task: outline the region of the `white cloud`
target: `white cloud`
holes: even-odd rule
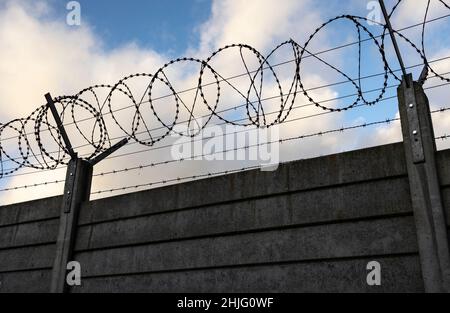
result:
[[[245,43],[255,47],[263,51],[274,47],[274,43],[284,41],[291,37],[300,33],[307,34],[315,25],[309,22],[316,18],[318,12],[312,9],[312,0],[288,0],[280,1],[264,0],[254,1],[238,0],[228,1],[214,1],[212,7],[212,16],[202,27],[201,44],[200,46],[207,51],[232,43]]]

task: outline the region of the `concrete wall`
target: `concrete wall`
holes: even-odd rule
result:
[[[59,207],[62,197],[55,197],[31,202],[16,204],[4,207],[0,207],[0,292],[44,292],[50,290],[50,275],[55,253],[55,249],[58,230],[59,216]]]
[[[443,201],[443,204],[446,211],[447,228],[447,232],[449,237],[449,243],[450,241],[450,149],[445,151],[439,152],[437,156],[438,170],[440,177],[439,176],[440,181]]]
[[[82,287],[72,288],[72,292],[270,292],[404,291],[421,292],[423,288],[417,243],[402,143],[295,162],[281,166],[276,172],[253,171],[203,180],[88,202],[81,209],[74,257],[82,265]],[[0,292],[23,291],[48,291],[58,225],[59,198],[51,198],[28,203],[0,207]],[[450,150],[437,153],[445,207],[450,209]],[[380,262],[382,267],[382,287],[370,287],[366,285],[367,263],[373,260]]]

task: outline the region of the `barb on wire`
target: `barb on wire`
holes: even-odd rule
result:
[[[141,170],[145,168],[154,167],[160,165],[166,165],[172,163],[181,162],[201,157],[210,156],[226,153],[233,151],[244,150],[250,149],[254,147],[258,147],[278,143],[282,144],[290,141],[301,140],[314,137],[328,135],[335,133],[342,133],[346,131],[384,124],[389,124],[396,121],[399,121],[399,118],[386,118],[388,119],[368,123],[364,123],[356,125],[327,130],[317,132],[298,136],[288,137],[272,141],[265,142],[227,149],[222,151],[216,151],[213,153],[207,154],[203,153],[198,155],[195,155],[185,158],[173,160],[168,160],[144,165],[99,173],[92,176],[96,177],[100,177],[113,174],[117,174],[137,170]],[[51,181],[26,185],[11,187],[3,189],[0,189],[0,192],[11,191],[21,189],[25,189],[53,184],[64,183],[64,180],[57,180],[55,181]],[[170,180],[165,180],[160,182],[141,185],[138,186],[146,186],[170,182]],[[203,176],[201,175],[193,175],[180,179],[183,180],[191,178],[194,179]],[[135,187],[123,187],[113,190],[123,190]],[[242,169],[238,170],[224,171],[219,173],[242,171]],[[251,168],[258,168],[261,166],[254,166]],[[100,192],[94,192],[93,194],[98,193],[102,193]],[[209,173],[208,175],[217,175]]]
[[[436,140],[446,140],[450,139],[450,135],[448,135],[444,134],[444,135],[439,136],[434,139]]]
[[[113,136],[129,138],[130,142],[146,146],[153,146],[174,132],[182,136],[193,137],[200,133],[214,117],[228,124],[264,128],[284,123],[290,114],[298,95],[306,97],[310,104],[328,112],[340,112],[364,105],[375,105],[383,99],[387,90],[389,76],[399,80],[387,61],[384,42],[388,27],[382,24],[382,36],[375,36],[363,23],[367,18],[350,15],[340,15],[324,23],[314,31],[303,46],[291,39],[281,43],[266,55],[246,44],[232,44],[219,49],[205,59],[181,58],[170,61],[153,73],[141,73],[127,76],[113,85],[97,85],[86,88],[74,95],[57,97],[52,100],[60,117],[55,124],[49,116],[49,105],[40,106],[27,117],[13,120],[5,124],[0,124],[0,160],[2,164],[0,178],[13,173],[24,166],[46,171],[67,163],[67,152],[64,143],[67,139],[57,126],[70,124],[74,135],[92,149],[83,159],[92,161],[102,157],[102,153],[112,147]],[[312,42],[321,31],[331,27],[338,21],[345,21],[356,27],[358,39],[358,77],[354,78],[309,50]],[[350,105],[340,107],[334,104],[325,104],[313,98],[304,76],[305,58],[312,58],[334,71],[355,88],[355,98]],[[361,42],[370,42],[378,52],[384,68],[382,83],[378,93],[371,100],[365,96],[361,86]],[[428,9],[422,25],[422,45],[421,50],[398,30],[390,30],[413,48],[422,59],[425,66],[440,79],[450,82],[447,78],[435,72],[426,58],[424,40]],[[246,83],[233,84],[231,79],[223,77],[223,61],[237,60],[241,63],[244,74],[238,76],[245,79]],[[189,97],[177,91],[180,84],[170,73],[192,73],[192,68],[195,75],[196,86],[189,89],[193,95]],[[289,52],[292,62],[283,62],[291,66],[289,79],[280,79],[280,73],[272,61]],[[224,93],[227,99],[234,97],[242,99],[245,103],[238,112],[223,109]],[[276,90],[278,103],[275,111],[265,102],[267,90]],[[17,145],[8,145],[1,141],[12,134],[18,137]],[[182,131],[175,128],[182,116],[189,127]],[[388,15],[392,16],[403,0],[398,0]],[[169,97],[163,97],[168,101],[161,103],[160,92],[169,92]],[[81,121],[90,121],[89,130],[80,126]],[[15,165],[6,169],[2,166],[5,160]],[[131,106],[133,112],[126,116],[122,112]],[[50,152],[50,147],[57,147],[57,152]],[[443,1],[439,0],[446,8],[450,9]],[[362,39],[362,34],[367,34],[367,39]],[[20,157],[14,155],[18,150]]]
[[[111,157],[111,156],[106,159],[119,158],[131,155],[158,150],[174,146],[172,145],[163,145],[133,152],[129,152]],[[310,115],[292,119],[286,120],[283,124],[302,120],[331,113],[334,112],[323,112]],[[356,95],[354,94],[350,94],[330,99],[322,100],[321,103],[325,103],[337,100],[345,99]],[[424,88],[424,90],[428,90],[443,87],[448,86],[450,83],[441,83],[443,84],[434,85]],[[27,172],[25,173],[21,173],[8,176],[10,177],[32,175],[38,172]],[[302,105],[293,106],[292,110],[303,108],[312,104],[302,104]],[[441,108],[430,113],[444,112],[450,109],[448,108]],[[391,100],[396,98],[396,96],[388,96],[390,97],[385,97],[380,101],[386,101]],[[379,88],[374,90],[365,91],[365,93],[376,92],[380,90]],[[449,59],[447,58],[438,59],[430,62],[430,63],[442,60]],[[445,73],[441,73],[440,75],[446,75],[450,73],[449,71]],[[355,108],[364,106],[362,104],[358,104]],[[216,126],[225,125],[226,123],[214,125]],[[392,88],[397,86],[393,85],[386,88]],[[206,138],[202,138],[199,140],[211,139],[207,137]],[[42,171],[49,171],[53,169],[47,169]],[[277,112],[266,113],[269,114],[274,114]],[[409,66],[408,68],[417,67],[415,66]],[[56,169],[63,169],[63,167],[59,167]],[[122,139],[120,137],[113,139]],[[159,165],[159,163],[154,163],[155,165]],[[138,143],[132,143],[129,145],[136,144]],[[58,152],[52,152],[53,154]],[[163,162],[164,164],[168,162]]]
[[[120,169],[98,173],[92,176],[97,177],[101,177],[140,170],[148,168],[196,159],[200,157],[211,156],[226,153],[231,151],[246,150],[258,146],[273,144],[277,142],[281,144],[287,142],[299,140],[336,133],[342,134],[346,131],[381,125],[399,121],[399,118],[386,118],[388,119],[350,126],[343,126],[339,128],[312,133],[303,135],[284,138],[274,141],[265,142],[256,144],[219,151],[209,154],[202,153],[204,154],[195,155],[185,158],[149,163],[127,168]],[[92,194],[100,194],[109,192],[129,190],[130,189],[136,189],[141,187],[152,186],[183,181],[191,179],[195,180],[204,177],[210,177],[219,175],[228,174],[254,169],[260,168],[259,164],[258,166],[254,166],[237,169],[197,175],[192,175],[180,178],[164,180],[143,184],[117,188],[101,191],[97,191]],[[64,180],[57,180],[19,186],[17,186],[1,189],[0,192],[4,192],[50,185],[53,184],[60,184],[64,183]],[[450,106],[437,109],[430,112],[431,114],[442,113],[446,112],[450,110]],[[445,134],[434,138],[437,140],[446,140],[450,139],[450,135]]]

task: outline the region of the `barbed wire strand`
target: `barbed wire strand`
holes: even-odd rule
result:
[[[450,14],[447,14],[422,22],[414,24],[398,29],[397,32],[401,32],[407,30],[444,19],[450,17]],[[338,50],[358,44],[370,41],[370,38],[357,41],[320,51],[314,54],[315,56]],[[289,60],[272,65],[273,68],[291,63],[295,61],[294,59]],[[249,73],[238,74],[238,75],[227,77],[226,80],[231,80],[243,77]],[[197,87],[194,87],[177,92],[177,94],[180,94],[191,91],[196,90]],[[172,94],[168,94],[154,99],[157,100],[167,98],[172,96]],[[135,107],[132,105],[113,111],[118,113],[119,111]],[[20,136],[14,136],[12,137],[3,138],[3,142],[4,141],[15,139]],[[77,122],[89,121],[95,118],[90,116],[90,118],[82,119]],[[207,83],[201,86],[206,87],[213,85],[215,83]],[[382,33],[381,35],[373,36],[377,39],[383,37]],[[368,19],[366,19],[369,21],[377,24],[381,23]],[[71,123],[64,124],[64,126],[69,126],[74,124],[73,122]],[[256,72],[259,70],[254,70],[249,72],[251,74]],[[306,55],[305,58],[309,58],[314,55]],[[34,133],[27,133],[24,135],[31,135]],[[95,85],[99,87],[108,85]],[[262,69],[265,70],[269,68],[267,67]],[[147,104],[148,102],[142,102]],[[347,83],[349,81],[344,81]]]
[[[365,105],[374,105],[382,101],[388,88],[388,80],[390,75],[395,79],[400,80],[391,68],[386,58],[384,43],[387,27],[383,24],[383,34],[376,36],[360,21],[368,22],[367,18],[349,15],[340,15],[325,22],[314,31],[304,45],[300,45],[292,39],[282,42],[265,56],[251,46],[243,44],[232,44],[221,48],[211,54],[207,59],[181,58],[168,62],[152,74],[143,73],[126,76],[114,85],[97,85],[86,88],[74,95],[55,97],[54,102],[62,108],[61,119],[66,126],[65,120],[69,119],[86,143],[93,148],[92,152],[83,156],[85,160],[91,160],[113,145],[108,130],[113,124],[124,133],[125,137],[140,145],[153,146],[174,132],[180,135],[193,138],[205,128],[213,117],[232,125],[262,127],[267,128],[287,122],[298,94],[302,94],[308,99],[309,103],[326,112],[341,112]],[[25,166],[39,170],[52,170],[63,164],[67,164],[67,152],[58,129],[48,121],[48,105],[36,108],[27,118],[16,119],[4,124],[0,124],[0,154],[1,168],[0,177],[8,176]],[[337,21],[346,21],[356,26],[358,41],[358,76],[355,80],[338,68],[307,49],[311,41],[324,29]],[[302,62],[310,56],[345,78],[356,90],[354,103],[341,107],[324,106],[324,102],[315,100],[310,93],[311,89],[306,87],[302,71]],[[371,41],[378,52],[384,68],[383,86],[378,88],[379,94],[374,100],[367,100],[361,86],[361,42]],[[186,63],[199,65],[198,85],[191,90],[196,90],[192,104],[186,104],[168,76],[166,70]],[[241,89],[234,85],[213,68],[214,61],[227,53],[239,53],[241,62],[245,70],[241,77],[247,77],[249,81],[248,89]],[[237,121],[231,120],[218,109],[223,88],[221,82],[245,100],[245,117]],[[282,84],[275,70],[277,63],[273,65],[268,61],[284,48],[292,51],[295,68],[291,83]],[[422,24],[422,50],[398,30],[393,31],[415,50],[425,66],[437,77],[449,84],[450,80],[434,70],[427,59],[424,45],[425,27],[429,22],[448,17],[450,14],[427,21],[428,6],[423,20]],[[168,119],[154,105],[159,98],[152,94],[157,87],[169,89],[174,102],[172,118]],[[124,127],[115,114],[119,111],[113,108],[113,96],[123,96],[132,103],[129,107],[135,108],[134,117]],[[263,87],[268,75],[272,78],[272,87],[279,91],[279,95],[271,99],[280,98],[279,111],[267,113],[264,107]],[[3,144],[5,140],[2,136],[5,130],[16,132],[18,140],[17,147],[21,157],[12,157]],[[207,73],[214,77],[214,81],[207,86],[216,86],[216,99],[212,104],[206,97],[203,82]],[[91,115],[90,120],[95,120],[91,131],[85,132],[79,126],[82,120],[76,118],[80,111],[84,111]],[[146,87],[140,98],[136,98],[129,82],[136,79],[146,82]],[[54,142],[59,148],[58,152],[49,152],[41,137],[44,131],[49,133]],[[204,104],[204,109],[210,112],[206,121],[202,121],[194,113],[198,102]],[[176,131],[175,126],[179,124],[178,118],[183,114],[188,114],[187,131]],[[257,69],[250,72],[248,67],[249,61],[244,56],[244,52],[252,56],[259,65]],[[154,120],[146,120],[143,116],[141,106],[148,103]],[[157,134],[148,126],[155,122],[160,124],[165,133]],[[3,167],[4,159],[17,165],[9,170]],[[100,90],[107,90],[107,97],[101,102],[99,95]],[[108,126],[104,119],[108,113],[114,122]],[[402,0],[398,0],[389,16],[393,15]],[[27,126],[34,128],[34,133],[28,133]],[[362,39],[362,33],[368,35],[367,39]],[[27,137],[34,134],[33,142]],[[444,2],[439,0],[446,8],[450,9]],[[37,163],[30,163],[31,157]],[[84,98],[91,96],[90,102]],[[269,115],[277,115],[269,120]],[[147,95],[148,101],[143,100]],[[105,114],[104,108],[109,109]],[[141,133],[147,136],[142,138]]]
[[[148,152],[161,149],[166,148],[172,147],[174,145],[165,145],[167,146],[156,147],[118,155],[108,157],[107,159],[114,159],[132,155],[142,153]],[[285,121],[283,124],[315,117],[329,114],[335,112],[321,112],[323,113],[314,114],[297,118],[295,119]],[[355,93],[350,95],[342,96],[341,97],[324,100],[323,102],[328,102],[350,97],[355,96]],[[449,85],[449,83],[441,84],[424,88],[425,90],[429,90]],[[36,172],[32,172],[13,175],[7,177],[14,177],[28,175],[32,175],[40,172],[38,171]],[[381,101],[393,100],[391,99],[396,99],[396,96],[392,96],[390,97],[386,97]],[[224,136],[238,133],[245,131],[242,130],[238,132],[224,134]],[[210,139],[210,137],[207,137],[200,140],[206,140]],[[189,142],[178,143],[177,145],[188,143]],[[377,91],[378,89],[368,91],[367,92]],[[397,86],[388,86],[388,88],[392,88]],[[362,104],[357,106],[358,107],[364,106]],[[65,167],[60,167],[57,169],[62,169]],[[302,105],[296,108],[304,107]],[[443,73],[442,75],[449,74],[447,73]],[[49,169],[45,171],[50,171]]]
[[[208,156],[218,155],[241,150],[245,150],[256,147],[275,144],[277,143],[282,144],[287,142],[336,133],[342,133],[346,131],[380,125],[400,121],[400,118],[386,118],[388,119],[378,121],[329,130],[316,132],[311,134],[290,137],[251,145],[247,145],[243,147],[237,147],[208,154],[202,154],[176,160],[171,160],[128,168],[106,172],[94,175],[96,177],[133,171],[134,170],[141,170],[148,167],[153,167],[159,165],[185,161],[192,159],[192,160]],[[161,184],[178,181],[183,181],[189,179],[195,180],[204,177],[211,177],[224,174],[230,174],[236,172],[241,172],[247,170],[261,168],[261,164],[257,166],[245,167],[240,169],[215,172],[208,172],[207,174],[191,175],[185,177],[173,179],[163,180],[155,182],[135,185],[94,192],[91,194],[99,194],[107,192],[122,191],[144,187],[148,187]],[[64,180],[55,180],[46,182],[0,189],[1,192],[32,188],[42,186],[64,183]],[[450,110],[450,107],[445,107],[429,112],[432,114],[445,112]],[[437,140],[445,140],[450,138],[450,135],[443,135],[435,138]]]

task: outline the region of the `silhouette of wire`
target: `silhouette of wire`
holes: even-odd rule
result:
[[[441,135],[443,136],[439,136],[434,139],[438,140],[446,140],[450,139],[450,135]]]
[[[366,42],[371,40],[370,38],[341,45],[329,49],[318,51],[320,52],[315,53],[316,56],[345,48],[354,45]],[[450,13],[439,17],[428,20],[424,23],[423,22],[414,24],[397,30],[399,32],[411,29],[420,26],[424,27],[424,24],[428,24],[443,19],[450,17]],[[272,66],[273,68],[295,62],[295,58],[290,60],[275,64]],[[238,78],[244,77],[249,73],[240,74],[226,78],[226,80],[232,80]],[[185,89],[176,93],[179,95],[191,91],[196,90],[196,87]],[[119,112],[134,107],[134,105],[128,105],[130,106],[125,106],[114,111],[115,112]],[[169,94],[155,98],[154,100],[159,100],[171,97],[173,95]],[[82,122],[90,120],[95,119],[95,117],[89,117],[82,119],[78,120],[78,122]],[[9,137],[3,138],[3,141],[5,141],[18,138],[20,136]],[[215,83],[206,83],[201,86],[207,87]],[[63,125],[68,126],[75,124],[73,122],[69,122]],[[107,87],[110,85],[96,85],[95,87]],[[308,55],[304,56],[304,60],[313,56],[314,55]],[[383,34],[375,36],[375,38],[382,38]],[[250,74],[254,73],[258,70],[253,70],[255,71],[250,71]],[[372,22],[380,24],[369,19],[366,20]],[[31,135],[35,133],[27,133],[24,135]],[[149,101],[144,101],[141,103],[149,103]],[[106,115],[109,113],[107,112],[102,115]],[[223,111],[219,111],[219,113],[223,113]],[[224,111],[230,110],[229,108]],[[265,67],[264,70],[268,70]],[[223,82],[220,79],[219,82]],[[320,86],[315,88],[321,88]],[[347,83],[349,81],[344,81]],[[422,63],[419,65],[423,65]]]
[[[86,88],[74,95],[57,97],[53,99],[60,111],[60,116],[63,123],[73,125],[81,138],[92,151],[83,157],[87,160],[91,160],[112,146],[110,129],[117,128],[129,139],[138,144],[151,147],[173,133],[188,137],[195,137],[208,125],[213,117],[231,125],[267,128],[285,122],[293,109],[297,95],[302,94],[313,105],[327,112],[340,112],[364,105],[374,105],[382,100],[388,87],[389,76],[399,79],[391,68],[386,58],[384,43],[386,28],[384,24],[382,36],[376,36],[361,22],[368,22],[367,18],[349,15],[340,15],[324,23],[313,32],[305,44],[301,45],[291,39],[281,43],[265,56],[254,48],[244,44],[232,44],[219,49],[204,60],[192,58],[179,58],[166,63],[153,74],[143,73],[127,76],[114,85],[97,85]],[[12,168],[4,169],[2,161],[0,178],[12,174],[24,166],[40,170],[50,170],[67,163],[68,152],[63,143],[60,132],[48,116],[50,106],[44,105],[35,110],[26,118],[16,119],[4,124],[0,124],[0,161],[7,160],[16,165]],[[318,53],[313,53],[307,48],[319,33],[338,21],[345,21],[354,25],[357,31],[358,41],[358,78],[352,78],[343,71],[321,58]],[[313,98],[304,78],[304,61],[307,57],[315,59],[341,76],[355,88],[355,100],[350,104],[343,107],[327,105]],[[365,97],[361,85],[361,42],[370,41],[378,52],[384,69],[382,86],[378,89],[379,93],[371,101]],[[181,92],[176,92],[175,81],[169,78],[169,71],[179,72],[190,66],[196,66],[197,86],[190,89],[195,94],[189,99],[181,96]],[[241,77],[245,77],[248,82],[244,87],[232,84],[231,79],[224,77],[215,67],[230,55],[238,59],[245,71]],[[224,88],[228,88],[237,97],[243,99],[245,103],[239,119],[224,113],[221,100]],[[271,60],[287,50],[292,55],[293,65],[291,79],[282,81]],[[449,79],[435,72],[426,57],[424,43],[421,50],[397,29],[398,36],[411,46],[422,59],[425,66],[443,81],[450,82]],[[277,111],[268,113],[264,102],[266,89],[277,90],[279,105]],[[20,152],[20,159],[11,155],[10,148],[3,144],[2,136],[6,132],[16,133],[18,139],[17,146],[11,150]],[[116,105],[121,102],[116,99],[127,100],[135,112],[126,120],[116,114],[124,108],[117,109]],[[162,109],[156,102],[162,97],[156,97],[155,92],[168,89],[171,103],[165,104]],[[181,116],[186,116],[188,126],[182,131],[175,129]],[[89,130],[85,130],[78,124],[87,119],[92,120]],[[424,40],[427,11],[422,24],[422,44]],[[49,146],[58,146],[58,152],[48,152]],[[399,0],[389,15],[393,15],[402,0]],[[208,93],[205,86],[214,87],[214,93]],[[209,112],[206,118],[197,115],[205,111]],[[113,120],[110,124],[105,121],[106,114]],[[213,83],[203,84],[207,78],[213,79]],[[49,135],[44,141],[43,135],[44,131]],[[367,35],[368,39],[362,39],[362,33]],[[144,86],[135,90],[135,84]],[[30,128],[34,130],[33,134],[27,132]],[[444,1],[439,1],[448,9]],[[102,93],[106,94],[105,98],[100,97]],[[83,114],[90,117],[81,118]],[[256,66],[254,70],[249,69]]]
[[[337,133],[342,133],[346,131],[381,125],[399,121],[399,118],[386,118],[388,119],[367,123],[363,123],[356,125],[332,129],[298,136],[294,136],[266,142],[223,150],[207,154],[204,153],[184,158],[173,160],[169,160],[158,162],[127,168],[99,173],[92,176],[97,177],[101,177],[113,174],[117,174],[140,170],[151,167],[155,167],[159,165],[164,165],[202,158],[208,156],[218,155],[234,151],[245,150],[255,147],[274,144],[282,144],[288,142],[327,135]],[[246,167],[233,170],[229,170],[216,172],[210,172],[206,174],[192,175],[180,178],[156,181],[156,182],[135,185],[94,192],[91,194],[100,194],[108,192],[121,191],[138,188],[183,181],[190,179],[194,180],[204,177],[211,177],[219,175],[235,173],[253,169],[257,169],[261,168],[261,164],[257,166]],[[23,189],[27,189],[55,184],[60,184],[66,182],[63,180],[56,180],[54,181],[50,181],[26,185],[12,187],[0,189],[0,192],[13,191]],[[443,107],[429,112],[432,114],[445,112],[450,110],[450,107]],[[435,138],[437,140],[445,140],[450,139],[450,135],[443,135]]]
[[[297,136],[290,137],[256,144],[243,146],[207,154],[204,153],[188,157],[175,160],[169,160],[116,170],[95,174],[94,177],[101,177],[113,174],[117,174],[140,170],[151,167],[155,167],[159,165],[163,165],[201,158],[208,156],[218,155],[234,151],[245,150],[255,147],[274,144],[282,144],[288,142],[326,135],[337,133],[342,133],[346,131],[381,125],[399,121],[399,118],[388,118],[386,119],[373,122],[344,127]],[[246,167],[233,170],[229,170],[216,172],[210,172],[206,174],[192,175],[180,178],[156,181],[156,182],[135,185],[94,192],[91,194],[99,194],[108,192],[121,191],[143,187],[146,187],[174,182],[178,182],[190,179],[198,179],[204,177],[211,177],[223,174],[229,174],[247,170],[260,168],[262,166],[256,166]],[[59,184],[64,183],[64,180],[57,180],[27,185],[6,188],[4,189],[0,189],[0,192],[10,191],[22,189],[26,189],[54,184]],[[450,107],[443,107],[429,112],[432,114],[445,112],[450,110]],[[450,135],[443,135],[435,138],[437,140],[445,140],[450,139]]]
[[[187,158],[176,160],[171,160],[158,163],[159,164],[166,164],[185,161],[191,159],[225,153],[233,151],[244,150],[254,147],[279,143],[281,144],[286,142],[331,134],[336,133],[341,133],[345,131],[368,127],[383,124],[388,124],[400,120],[397,118],[392,118],[374,122],[345,127],[341,127],[341,128],[323,131],[297,136],[289,137],[277,140],[255,144],[242,147],[238,147],[216,152],[211,154],[203,154],[197,155]],[[31,188],[41,186],[64,183],[64,180],[54,180],[56,181],[51,181],[33,184],[0,189],[0,192]],[[148,167],[156,166],[158,164],[154,163],[153,164],[131,168],[102,173],[94,175],[95,177],[126,172],[137,169],[141,169]],[[121,190],[128,189],[128,187],[123,187],[116,190]],[[198,175],[191,176],[188,177],[198,177]],[[141,186],[146,186],[149,184],[138,185]],[[96,194],[95,192],[91,194]]]
[[[310,88],[308,91],[318,90],[324,88],[341,85],[349,82],[347,81],[341,81],[333,83]],[[365,76],[359,78],[361,82],[362,80],[372,78],[383,75],[385,73],[378,73]],[[450,59],[450,56],[445,57],[429,61],[429,64],[439,62],[445,60]],[[236,110],[245,106],[245,103],[228,109],[225,111]],[[335,98],[326,101],[328,102],[344,98],[353,96],[357,96],[357,94],[353,94],[345,97]],[[418,64],[406,67],[407,69],[411,69],[416,67],[423,66],[423,63]],[[274,99],[280,97],[278,96],[261,99],[259,101],[265,101]],[[296,109],[313,105],[314,104],[307,104],[309,105],[295,106],[291,109]],[[85,145],[74,146],[75,149],[90,146],[90,144],[83,144]],[[127,137],[125,136],[120,136],[116,137],[110,139],[112,140],[119,140]],[[188,120],[184,120],[177,123],[177,125],[183,124],[188,122]],[[150,129],[154,131],[162,129],[162,127]],[[49,154],[55,154],[59,153],[59,151],[53,151]],[[20,157],[16,157],[9,160],[10,162],[12,159],[16,160],[20,159]],[[233,122],[243,121],[244,119],[234,120]],[[226,124],[225,122],[221,124],[216,124],[213,126]],[[439,75],[445,75],[449,73],[442,73]],[[209,116],[201,116],[201,118],[205,118]],[[393,72],[401,71],[398,69]],[[275,112],[267,113],[268,114],[272,114]],[[390,88],[393,86],[389,86],[386,88]],[[36,156],[40,156],[40,154],[36,154]],[[362,94],[369,92],[371,91],[367,91]],[[11,178],[14,175],[10,175]],[[380,89],[376,89],[377,91]]]
[[[177,144],[173,144],[162,146],[155,147],[146,149],[122,154],[109,157],[105,159],[114,159],[137,154],[149,152],[156,150],[173,147],[175,145],[180,145],[185,143],[181,143]],[[306,119],[319,116],[326,115],[334,112],[329,111],[305,116],[297,118],[284,121],[283,124],[289,123]],[[350,94],[335,98],[327,99],[320,102],[323,103],[340,100],[354,96],[356,94]],[[445,83],[437,85],[431,86],[424,88],[424,90],[428,90],[438,88],[449,85],[449,83]],[[37,172],[31,172],[22,174],[10,175],[9,177],[21,176],[34,174]],[[380,101],[385,101],[389,100],[396,99],[396,96],[391,96],[389,97],[385,97]],[[302,105],[296,106],[292,108],[293,110],[306,107],[312,104]],[[194,140],[194,142],[199,141],[207,140],[212,137],[207,137]],[[369,90],[363,93],[368,93],[378,91],[381,89],[372,89],[374,90]],[[387,87],[387,89],[396,87],[396,85],[392,85]],[[241,131],[232,133],[231,134],[235,134],[246,131],[241,129]],[[274,114],[277,112],[270,112],[272,113],[267,113],[267,115]],[[216,126],[224,125],[227,123],[213,125]],[[450,73],[450,72],[446,73],[441,73],[441,75],[445,75]],[[355,106],[357,107],[361,107],[364,105],[362,104]],[[163,162],[164,165],[168,162]],[[224,135],[230,135],[228,134],[224,134]],[[133,143],[129,144],[132,145]]]

